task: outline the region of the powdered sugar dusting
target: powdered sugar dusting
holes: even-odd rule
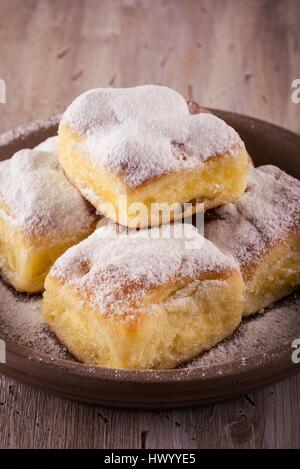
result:
[[[1,299],[0,306],[0,336],[3,340],[8,339],[20,345],[26,346],[36,351],[45,353],[57,358],[66,358],[69,356],[66,350],[58,341],[45,322],[42,315],[42,299],[40,295],[28,296],[24,294],[18,294],[10,287],[4,284],[4,282],[0,281],[0,295]]]
[[[236,201],[218,208],[210,215],[205,226],[205,235],[224,252],[234,257],[245,270],[277,242],[283,239],[290,233],[296,232],[300,233],[300,182],[282,171],[278,167],[268,165],[253,169],[248,177],[248,187],[246,192]]]
[[[103,314],[113,312],[123,313],[132,307],[138,308],[148,292],[157,287],[176,280],[191,279],[212,274],[217,277],[234,269],[231,261],[209,242],[202,237],[193,226],[187,224],[179,225],[166,225],[148,230],[135,231],[128,233],[124,230],[118,234],[114,225],[99,228],[87,239],[67,251],[63,256],[58,259],[51,270],[50,275],[63,280],[80,291],[80,294]],[[184,232],[181,231],[184,226]]]
[[[93,129],[107,127],[130,120],[146,121],[151,121],[160,120],[176,116],[186,116],[188,113],[187,105],[183,97],[175,91],[167,87],[152,85],[147,85],[120,89],[114,88],[101,88],[89,90],[78,97],[75,100],[67,109],[62,118],[62,122],[70,125],[76,129],[80,134],[87,133]]]
[[[42,142],[34,148],[36,150],[49,152],[54,153],[57,155],[58,155],[58,137],[56,136],[52,136],[54,137],[49,137],[49,138]]]
[[[57,142],[57,137],[52,137],[41,144],[34,150],[26,149],[18,151],[11,159],[0,162],[0,196],[7,209],[0,210],[0,216],[6,217],[10,222],[28,234],[47,237],[54,240],[63,234],[65,239],[71,240],[81,233],[88,232],[95,219],[90,206],[81,196],[79,192],[69,183],[58,163]]]
[[[228,338],[205,353],[187,363],[180,366],[188,371],[196,367],[200,367],[205,371],[216,365],[227,365],[236,361],[242,365],[247,363],[247,358],[256,357],[263,357],[269,354],[279,346],[286,344],[290,347],[293,340],[300,337],[300,291],[269,307],[266,311],[244,320],[233,336]],[[53,359],[62,358],[74,360],[49,329],[42,316],[42,298],[38,295],[30,296],[15,293],[12,288],[0,281],[0,338],[9,340],[19,345],[23,345],[34,351],[45,353]],[[91,367],[91,373],[96,368]]]
[[[190,115],[188,105],[180,94],[166,87],[149,85],[132,88],[122,89],[101,88],[89,91],[78,97],[69,107],[63,116],[62,122],[79,132],[84,138],[81,150],[85,150],[89,153],[92,164],[97,165],[120,176],[129,188],[133,188],[145,182],[171,172],[176,172],[200,167],[209,157],[226,152],[234,155],[238,149],[242,148],[243,144],[236,131],[214,115],[202,113]]]

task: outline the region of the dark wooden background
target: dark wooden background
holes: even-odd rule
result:
[[[98,86],[127,86],[144,83],[161,83],[175,88],[187,97],[200,101],[203,105],[236,111],[261,118],[300,132],[300,106],[291,102],[291,82],[300,76],[300,0],[294,0],[94,0],[0,0],[0,78],[7,82],[7,104],[0,104],[0,131],[62,111],[81,91]],[[208,448],[300,447],[300,375],[281,383],[228,402],[171,412],[138,412],[113,410],[75,403],[39,392],[0,376],[0,448],[43,448],[48,447],[71,448]]]

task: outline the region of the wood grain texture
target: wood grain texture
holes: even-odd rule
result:
[[[162,83],[175,88],[188,97],[192,97],[205,105],[241,112],[274,122],[296,131],[300,131],[299,107],[291,102],[291,82],[299,75],[300,65],[299,42],[300,6],[298,0],[211,0],[207,1],[173,0],[122,0],[0,0],[0,76],[7,83],[7,104],[1,106],[0,120],[0,130],[6,130],[22,123],[44,117],[63,110],[77,95],[88,88],[102,86],[128,86],[140,83]]]
[[[300,132],[300,107],[291,102],[291,82],[300,75],[300,2],[296,0],[211,0],[207,1],[179,0],[0,0],[0,78],[7,82],[7,104],[0,104],[0,131],[62,111],[79,94],[88,88],[102,86],[128,86],[143,83],[161,83],[175,88],[186,96],[209,106],[236,111],[264,119]],[[75,403],[42,393],[3,377],[0,381],[0,447],[5,448],[199,448],[204,447],[269,448],[300,447],[300,375],[286,381],[228,402],[172,412],[139,412],[119,411]]]
[[[92,406],[69,401],[37,391],[6,378],[0,379],[0,448],[99,448],[117,449],[130,448],[165,448],[170,449],[191,448],[298,448],[300,440],[300,374],[274,386],[269,387],[231,401],[208,405],[203,407],[164,412],[148,412],[123,411]]]

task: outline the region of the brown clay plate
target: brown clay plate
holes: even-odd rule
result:
[[[65,351],[43,322],[41,316],[41,297],[17,294],[8,286],[0,281],[0,336],[6,343],[6,363],[0,365],[0,372],[41,389],[75,400],[117,407],[152,409],[172,408],[200,404],[230,398],[255,388],[273,383],[300,371],[300,365],[292,362],[292,342],[300,336],[300,292],[296,293],[272,306],[267,310],[244,322],[233,336],[200,357],[176,370],[150,371],[135,371],[104,369],[78,363]],[[224,119],[240,133],[256,165],[273,163],[300,180],[300,167],[298,159],[300,144],[300,136],[284,129],[253,118],[229,112],[213,110],[215,114]],[[14,152],[25,147],[33,147],[57,131],[59,116],[21,127],[0,136],[0,160],[11,157]]]

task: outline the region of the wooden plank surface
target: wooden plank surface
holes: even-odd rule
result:
[[[7,104],[0,104],[0,132],[17,125],[63,111],[73,98],[88,88],[102,86],[128,86],[143,83],[161,83],[175,88],[187,97],[200,101],[203,105],[232,110],[258,117],[300,132],[300,106],[291,102],[291,83],[300,73],[300,2],[296,0],[211,0],[207,1],[177,0],[0,0],[0,78],[5,80],[7,88]],[[215,404],[199,408],[168,412],[134,412],[113,410],[75,403],[42,393],[3,377],[0,380],[0,447],[35,448],[53,447],[72,448],[127,448],[272,447],[300,447],[300,377],[296,376],[276,385],[224,403]]]
[[[34,390],[28,386],[19,384],[3,377],[0,382],[0,448],[99,448],[119,449],[128,448],[255,448],[299,448],[300,436],[300,374],[275,385],[228,402],[213,404],[202,407],[163,412],[145,412],[108,409],[69,401]]]

